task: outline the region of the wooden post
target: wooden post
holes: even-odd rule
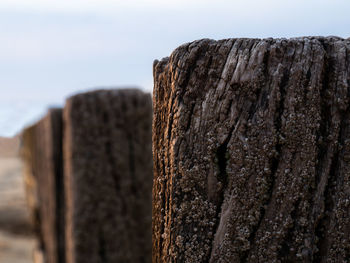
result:
[[[68,99],[64,111],[64,148],[65,180],[67,208],[67,263],[128,262],[151,262],[151,204],[152,170],[151,133],[152,105],[150,95],[134,89],[126,90],[103,90],[76,95]]]
[[[27,197],[32,216],[39,245],[38,252],[42,251],[44,262],[49,263],[65,263],[64,212],[63,166],[62,161],[62,109],[51,109],[45,117],[37,123],[23,131],[22,142],[23,140],[22,154],[25,165],[24,175],[27,192]]]
[[[183,45],[174,51],[170,57],[154,63],[154,85],[153,101],[154,109],[153,132],[154,172],[153,201],[153,262],[347,262],[350,257],[350,114],[349,106],[350,92],[350,40],[333,37],[310,37],[290,39],[231,39],[216,41],[206,39]]]

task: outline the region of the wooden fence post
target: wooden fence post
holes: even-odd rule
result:
[[[69,98],[64,109],[64,148],[65,180],[67,211],[67,263],[128,262],[151,262],[151,207],[152,171],[151,133],[152,105],[150,95],[135,89],[103,90],[81,94]]]
[[[154,63],[154,85],[153,101],[154,109],[153,132],[154,172],[153,201],[153,262],[347,262],[350,257],[350,114],[349,106],[350,90],[350,40],[333,37],[307,37],[291,39],[231,39],[216,41],[206,39],[182,45],[172,53],[170,57]]]
[[[65,263],[64,226],[64,200],[63,177],[62,150],[62,109],[51,109],[45,117],[35,124],[27,128],[23,131],[22,140],[23,144],[22,149],[22,156],[24,160],[24,176],[27,193],[28,204],[31,211],[33,222],[39,245],[38,252],[43,254],[44,262],[51,263]]]

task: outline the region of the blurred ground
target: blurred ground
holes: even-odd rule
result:
[[[12,138],[1,137],[0,135],[0,158],[6,158],[13,157],[17,157],[19,149],[20,144],[20,140],[19,136],[16,136]]]
[[[20,159],[16,156],[17,152],[18,143],[1,138],[0,139],[0,221],[0,263],[32,263],[32,253],[35,242],[29,224],[28,212],[26,206],[25,194],[22,175],[22,165]]]

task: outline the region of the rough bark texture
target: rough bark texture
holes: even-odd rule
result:
[[[126,90],[102,90],[78,95],[68,99],[64,112],[65,137],[64,141],[65,183],[67,194],[67,263],[143,262],[151,262],[151,223],[152,161],[151,135],[152,117],[152,104],[150,95],[137,90],[130,89]]]
[[[35,231],[38,237],[39,245],[44,257],[44,262],[49,263],[61,263],[65,262],[64,228],[64,201],[63,180],[62,147],[62,109],[52,109],[44,118],[34,125],[24,130],[22,138],[23,138],[22,154],[25,164],[25,170],[24,174],[26,185],[29,203],[35,227]]]
[[[334,37],[310,37],[291,39],[231,39],[219,41],[202,40],[183,45],[174,51],[170,57],[154,63],[154,98],[153,142],[154,160],[153,213],[153,262],[347,262],[350,258],[350,113],[349,109],[350,53],[350,41]]]

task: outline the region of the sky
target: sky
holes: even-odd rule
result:
[[[184,43],[203,38],[217,39],[243,37],[263,38],[268,37],[291,37],[317,35],[327,36],[334,35],[346,38],[350,36],[350,1],[346,0],[185,0],[132,0],[126,1],[108,0],[0,0],[0,136],[13,136],[26,126],[41,118],[49,107],[63,106],[65,99],[73,94],[99,88],[138,87],[147,92],[152,92],[153,85],[152,66],[154,60],[169,56],[174,49]]]

